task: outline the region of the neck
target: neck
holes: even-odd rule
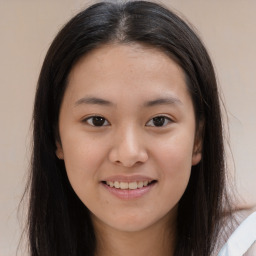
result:
[[[127,231],[122,231],[114,229],[99,222],[99,220],[94,220],[94,224],[97,242],[97,247],[96,256],[126,256],[130,255],[151,256],[159,255],[163,256],[167,256],[174,255],[175,239],[176,230],[175,225],[176,221],[170,220],[170,216],[165,216],[160,222],[155,224],[145,229],[138,231],[133,232]]]

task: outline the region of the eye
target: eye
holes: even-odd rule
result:
[[[169,118],[165,116],[157,116],[153,118],[147,122],[146,126],[160,127],[165,126],[171,122],[173,121]]]
[[[85,122],[92,126],[101,127],[101,126],[105,126],[109,125],[109,123],[104,117],[100,116],[92,116],[87,118],[83,121]]]

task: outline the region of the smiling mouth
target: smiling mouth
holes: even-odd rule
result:
[[[146,181],[138,181],[128,182],[110,181],[103,181],[103,183],[112,188],[114,188],[122,190],[133,190],[138,189],[152,185],[152,184],[158,182],[155,180],[148,180]]]

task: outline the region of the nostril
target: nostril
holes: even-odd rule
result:
[[[137,165],[138,162],[134,161],[123,161],[117,160],[114,162],[118,165],[121,165],[128,168],[132,167],[136,165]]]
[[[138,163],[140,164],[145,163],[148,159],[148,154],[145,148],[141,146],[142,147],[137,147],[129,145],[130,141],[127,145],[123,141],[118,144],[119,145],[114,145],[111,149],[108,157],[111,162],[117,165],[121,165],[127,167],[132,167]]]

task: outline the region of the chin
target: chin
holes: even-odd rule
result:
[[[127,220],[123,220],[117,223],[114,223],[114,225],[111,225],[113,229],[118,230],[122,232],[139,232],[144,230],[151,226],[153,224],[150,222],[145,222],[145,220],[131,220],[133,221]]]
[[[170,219],[168,218],[169,214],[167,214],[163,216],[154,216],[147,214],[140,215],[136,214],[128,214],[126,211],[126,214],[122,214],[121,216],[117,216],[107,219],[105,219],[105,221],[101,219],[102,224],[104,225],[105,224],[113,229],[123,232],[139,232],[158,224],[159,224],[166,218]]]

